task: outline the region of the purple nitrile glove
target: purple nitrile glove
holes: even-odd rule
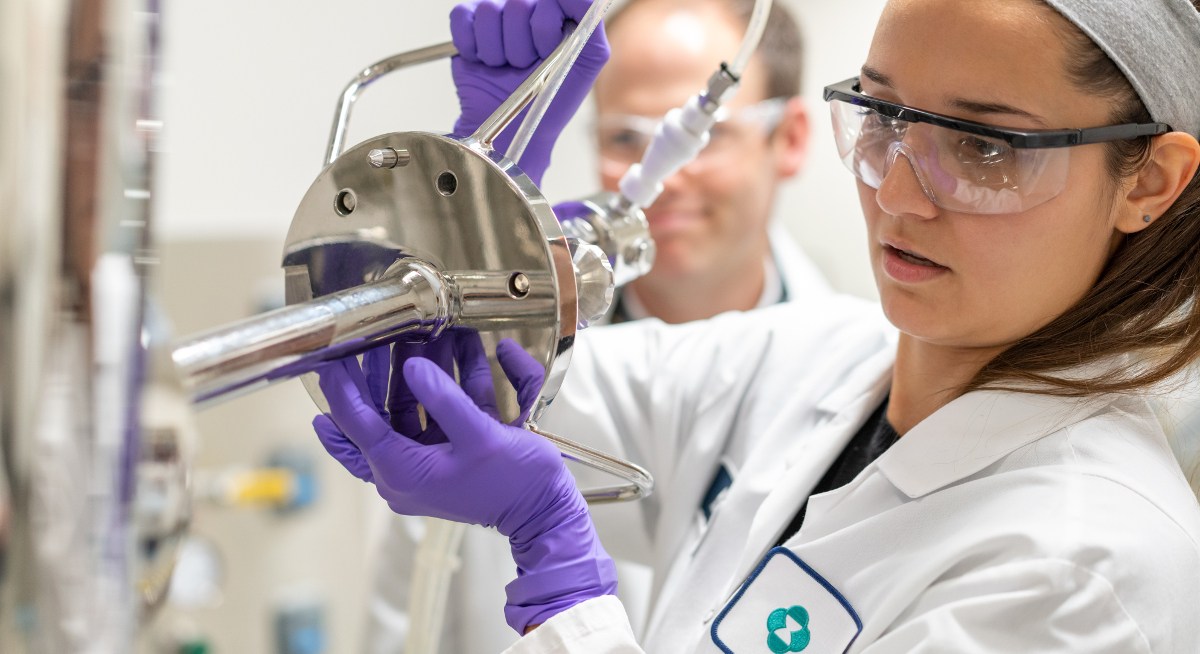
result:
[[[562,202],[553,206],[552,209],[559,223],[564,221],[578,218],[590,215],[592,212],[583,202],[575,200]]]
[[[470,329],[453,328],[432,342],[420,344],[398,343],[392,349],[392,368],[399,371],[408,358],[420,357],[434,361],[448,374],[453,374],[455,361],[480,361],[484,358],[482,342],[478,333]],[[402,374],[394,374],[385,401],[380,401],[382,385],[372,386],[372,396],[378,406],[386,406],[393,429],[425,444],[431,444],[448,441],[435,420],[426,419],[426,428],[422,428],[417,404]],[[534,406],[544,381],[544,368],[510,339],[505,339],[496,348],[501,362],[509,362],[505,372],[518,394],[517,400],[522,414],[510,424],[518,427],[523,426]],[[490,367],[481,365],[466,372],[460,368],[461,384],[469,396],[477,400],[483,410],[493,417],[499,418]]]
[[[525,80],[541,61],[548,57],[588,10],[592,0],[470,0],[454,7],[450,15],[452,39],[460,54],[451,61],[452,75],[460,102],[461,113],[454,127],[454,135],[465,136],[472,134]],[[552,148],[561,131],[583,102],[610,53],[604,29],[601,24],[589,39],[537,128],[519,163],[522,170],[538,187],[549,164]],[[524,112],[495,140],[494,148],[506,153],[517,128],[524,117]]]
[[[393,378],[392,409],[400,412],[402,423],[412,420],[403,399],[425,406],[430,425],[422,432],[418,424],[412,433],[430,444],[394,429],[381,413],[376,394],[374,403],[364,397],[381,392],[378,378],[368,379],[352,356],[332,363],[320,370],[320,386],[329,403],[332,419],[319,415],[313,423],[325,448],[354,475],[373,484],[396,513],[493,526],[509,539],[519,577],[507,586],[506,619],[520,633],[583,601],[615,592],[615,567],[597,539],[586,505],[555,446],[527,430],[499,422],[495,417],[495,399],[488,363],[477,334],[454,334],[453,357],[458,366],[461,388],[436,362],[420,357],[404,358]],[[496,348],[500,363],[522,399],[535,398],[544,377],[541,365],[512,341],[504,341]],[[396,377],[402,378],[403,392],[396,392]]]

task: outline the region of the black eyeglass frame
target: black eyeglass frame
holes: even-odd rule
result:
[[[1154,136],[1174,131],[1169,125],[1162,123],[1132,123],[1090,128],[1023,131],[996,127],[933,113],[885,101],[865,95],[861,92],[860,77],[856,76],[824,88],[824,98],[826,102],[837,100],[868,108],[884,116],[913,123],[925,123],[955,130],[1002,140],[1013,148],[1024,149],[1058,148],[1125,140],[1148,136]]]

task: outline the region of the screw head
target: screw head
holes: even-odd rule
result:
[[[392,169],[398,166],[406,166],[411,160],[411,155],[407,149],[396,149],[388,147],[373,149],[368,153],[368,161],[371,166],[375,168],[383,168]]]

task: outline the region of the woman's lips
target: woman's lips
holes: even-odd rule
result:
[[[903,283],[919,283],[931,280],[950,272],[950,269],[915,253],[901,249],[893,245],[884,243],[882,248],[884,260],[883,267],[886,274],[896,281]]]

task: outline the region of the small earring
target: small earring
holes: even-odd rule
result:
[[[1149,215],[1144,215],[1143,219],[1145,223],[1151,223],[1153,218]]]

